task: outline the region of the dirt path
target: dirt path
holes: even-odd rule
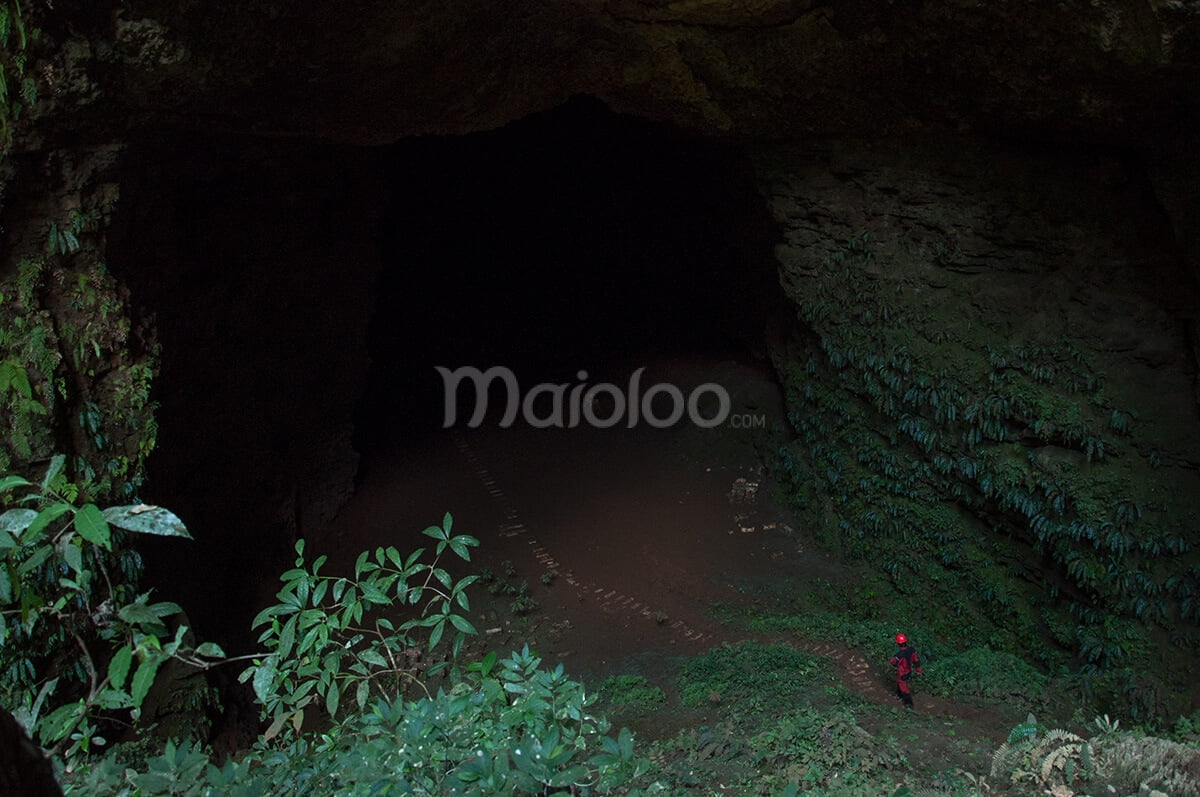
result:
[[[537,625],[542,654],[550,661],[562,661],[575,676],[596,683],[610,675],[626,673],[657,674],[674,660],[752,638],[714,620],[709,612],[716,603],[747,607],[770,586],[815,578],[836,584],[844,575],[835,562],[802,546],[797,535],[784,533],[786,516],[773,505],[757,467],[763,435],[744,430],[648,429],[534,429],[515,427],[448,430],[419,451],[399,449],[366,464],[358,494],[339,517],[325,551],[348,561],[362,548],[391,544],[414,548],[423,538],[410,535],[452,510],[456,530],[480,537],[482,544],[475,567],[513,571],[541,605],[530,622]],[[898,706],[889,673],[847,648],[827,641],[762,636],[760,641],[786,644],[834,660],[841,679],[854,693],[883,706]],[[1007,720],[992,713],[919,694],[918,709],[922,715],[975,720],[992,728],[1007,727]],[[486,641],[499,649],[523,643],[524,628],[498,631]],[[768,418],[783,411],[755,397],[754,404]]]
[[[580,659],[582,652],[601,662],[632,658],[648,649],[668,645],[678,655],[699,653],[718,645],[751,640],[786,645],[834,660],[841,680],[852,692],[881,705],[897,705],[890,672],[882,672],[843,644],[792,637],[742,635],[708,617],[708,608],[718,602],[747,605],[747,595],[728,582],[736,575],[765,579],[796,576],[797,568],[807,567],[824,574],[820,563],[803,563],[794,547],[789,557],[784,546],[791,543],[780,535],[764,536],[780,524],[773,508],[759,509],[757,496],[738,495],[737,488],[754,491],[759,487],[756,475],[731,477],[727,471],[710,486],[719,488],[696,500],[702,511],[697,517],[684,512],[683,527],[714,529],[724,533],[694,536],[675,546],[660,524],[652,542],[644,540],[645,528],[633,535],[609,533],[607,546],[583,545],[569,533],[543,538],[505,487],[506,476],[488,466],[497,455],[504,462],[504,451],[480,451],[496,443],[456,431],[453,443],[502,520],[496,528],[497,537],[507,540],[517,567],[527,572],[552,572],[575,592],[576,599],[548,609],[575,633],[559,633],[563,658]],[[1003,728],[1007,720],[992,712],[924,695],[918,697],[922,714],[992,722]],[[644,518],[648,509],[635,495],[625,499]],[[732,490],[718,489],[728,480]],[[755,549],[769,553],[756,557]]]

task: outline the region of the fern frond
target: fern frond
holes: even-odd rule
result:
[[[1073,759],[1080,751],[1080,743],[1071,743],[1052,750],[1043,760],[1041,768],[1041,778],[1043,785],[1049,785],[1056,769],[1064,773],[1064,782],[1068,764],[1073,764]]]
[[[992,758],[992,764],[990,774],[994,778],[1009,769],[1008,763],[1008,759],[1012,751],[1011,744],[1006,742],[994,751]]]

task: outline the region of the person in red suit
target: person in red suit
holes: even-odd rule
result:
[[[897,694],[908,709],[913,709],[913,701],[909,681],[913,674],[922,675],[923,671],[920,665],[917,652],[908,645],[908,637],[902,633],[897,633],[894,640],[900,648],[890,660],[891,665],[897,669]]]

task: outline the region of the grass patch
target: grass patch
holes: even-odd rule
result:
[[[816,689],[832,682],[831,665],[826,659],[781,645],[765,645],[754,641],[716,648],[689,661],[682,667],[679,678],[681,703],[689,706],[724,704],[748,713],[759,713],[809,703]]]
[[[666,693],[660,688],[652,685],[641,675],[620,675],[607,678],[597,687],[600,699],[607,705],[611,713],[617,713],[628,716],[640,716],[662,709],[667,703]]]
[[[685,706],[704,706],[711,712],[707,723],[655,744],[666,782],[673,788],[694,789],[718,782],[740,794],[812,793],[877,795],[892,792],[896,778],[912,772],[896,740],[874,736],[858,724],[855,712],[844,703],[845,689],[837,682],[831,660],[786,646],[746,642],[713,649],[683,663],[678,678],[680,701]]]
[[[925,685],[932,693],[945,696],[971,695],[1002,702],[1016,701],[1017,705],[1026,707],[1038,704],[1044,696],[1050,681],[1049,677],[1015,655],[986,648],[974,648],[963,652],[939,656],[926,671]]]

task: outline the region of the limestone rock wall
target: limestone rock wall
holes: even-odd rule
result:
[[[1194,384],[1197,287],[1139,167],[1102,152],[1039,152],[944,138],[887,145],[848,142],[770,148],[758,156],[765,192],[785,235],[779,250],[782,287],[797,307],[797,320],[776,331],[776,361],[798,437],[783,458],[809,522],[852,553],[866,556],[916,598],[913,614],[959,638],[978,621],[968,604],[979,596],[987,621],[1009,629],[1016,640],[1051,637],[1084,662],[1106,668],[1143,656],[1164,656],[1153,634],[1184,634],[1196,621],[1196,523],[1200,516],[1200,437]],[[1108,613],[1158,623],[1159,632],[1134,632],[1098,620]],[[1026,605],[1014,587],[1024,580],[1041,592]]]

